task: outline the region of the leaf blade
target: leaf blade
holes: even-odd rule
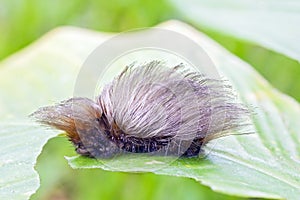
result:
[[[300,62],[300,47],[299,42],[300,29],[298,25],[300,20],[300,6],[299,2],[291,0],[287,1],[253,1],[247,0],[241,1],[227,0],[222,2],[215,0],[211,1],[203,0],[198,1],[194,0],[183,1],[177,0],[172,0],[173,5],[181,14],[183,18],[201,28],[209,29],[227,34],[237,38],[253,42],[272,50],[283,54]]]
[[[175,22],[163,25],[163,27],[175,30],[197,41],[201,41],[201,45],[207,52],[218,68],[221,74],[229,80],[237,91],[243,101],[249,105],[255,108],[254,122],[257,129],[257,134],[240,136],[232,136],[219,139],[215,142],[209,143],[205,150],[210,152],[204,162],[202,159],[192,161],[188,159],[178,160],[163,169],[153,172],[158,174],[183,176],[193,178],[211,187],[217,191],[229,194],[254,197],[296,199],[300,194],[299,169],[297,161],[299,160],[299,131],[294,134],[298,141],[293,140],[285,120],[300,128],[297,123],[300,119],[299,113],[300,109],[299,105],[293,100],[280,93],[269,85],[266,81],[247,64],[231,54],[202,34],[198,33],[193,29],[183,24]],[[134,172],[142,165],[139,161],[145,164],[154,160],[160,162],[159,158],[136,158],[128,157],[132,164],[128,164],[126,159],[120,158],[123,162],[99,160],[98,167],[107,170],[115,170],[105,167],[106,162],[112,167],[115,163],[121,171]],[[277,107],[278,102],[281,107],[287,103],[294,110],[295,114],[293,117],[286,115],[283,121],[281,111]],[[82,162],[81,157],[67,159],[71,166],[76,168],[87,167],[89,165],[78,166],[76,162]],[[289,157],[292,153],[295,157],[295,160]],[[93,163],[92,166],[97,167],[97,164]],[[192,169],[185,166],[192,166]]]

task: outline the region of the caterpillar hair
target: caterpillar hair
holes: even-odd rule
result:
[[[201,152],[202,146],[213,139],[232,134],[244,134],[249,126],[249,117],[250,113],[247,107],[237,101],[232,89],[227,81],[214,79],[197,72],[191,72],[183,64],[170,68],[166,67],[164,63],[157,61],[153,61],[139,66],[132,65],[125,68],[121,74],[117,76],[108,84],[104,86],[100,95],[94,100],[81,97],[75,97],[61,102],[53,106],[39,108],[32,116],[40,123],[66,132],[67,137],[74,145],[77,153],[86,156],[98,158],[108,158],[126,152],[189,157],[196,156]]]

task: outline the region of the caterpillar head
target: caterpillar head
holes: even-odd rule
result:
[[[108,139],[110,128],[103,114],[101,107],[91,100],[87,98],[72,98],[53,106],[42,107],[35,112],[30,115],[37,120],[37,122],[41,123],[60,130],[65,131],[68,138],[73,143],[78,154],[93,157],[101,158],[110,157],[115,154],[120,150],[113,142]]]

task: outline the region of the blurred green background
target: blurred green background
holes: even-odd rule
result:
[[[185,21],[172,5],[171,1],[163,0],[115,0],[105,1],[89,0],[85,1],[77,0],[67,0],[63,1],[55,0],[46,0],[42,1],[34,0],[0,0],[0,61],[31,43],[50,30],[58,26],[71,25],[83,27],[101,31],[117,32],[140,27],[149,27],[170,19],[177,19]],[[107,172],[99,170],[71,170],[63,156],[74,154],[73,148],[66,138],[59,137],[50,140],[44,148],[42,155],[38,159],[37,169],[41,178],[41,187],[31,199],[59,199],[63,200],[74,199],[175,199],[243,199],[216,193],[204,186],[191,179],[160,176],[149,174],[134,174]],[[300,101],[300,64],[292,59],[250,43],[207,29],[198,26],[198,28],[221,44],[230,51],[249,63],[278,89]]]

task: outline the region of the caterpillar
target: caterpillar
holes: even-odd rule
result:
[[[74,97],[52,106],[42,107],[30,115],[39,123],[64,131],[69,139],[73,144],[77,153],[81,155],[97,158],[109,158],[122,153],[146,153],[158,155],[189,157],[198,156],[202,151],[202,146],[214,139],[231,134],[243,134],[249,125],[249,109],[243,104],[238,102],[231,86],[226,81],[210,78],[201,73],[188,70],[185,65],[181,64],[171,68],[167,67],[161,61],[152,61],[138,66],[132,65],[128,66],[109,83],[104,86],[99,96],[94,100],[83,97]]]

